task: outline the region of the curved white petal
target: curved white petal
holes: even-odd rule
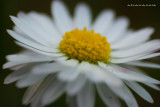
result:
[[[20,64],[22,65],[17,65],[10,68],[8,68],[15,71],[18,70],[27,65],[28,64]]]
[[[28,75],[17,81],[16,86],[20,88],[26,87],[30,85],[32,85],[41,80],[45,78],[47,75],[38,75],[28,74]]]
[[[94,29],[96,33],[101,33],[103,35],[107,35],[107,33],[105,33],[109,30],[108,29],[112,23],[113,21],[113,19],[115,15],[113,11],[111,10],[105,10],[101,12],[96,19],[93,25],[91,26],[93,26],[92,29]]]
[[[120,39],[121,36],[123,36],[127,29],[129,22],[127,18],[122,17],[120,18],[119,18],[116,20],[108,31],[108,32],[105,33],[105,36],[109,39],[107,40],[111,43],[113,43],[117,40]]]
[[[121,106],[119,100],[108,87],[104,84],[96,84],[97,89],[100,96],[103,101],[106,105],[106,106],[111,107],[120,107]]]
[[[31,38],[24,33],[23,34],[23,30],[22,32],[17,26],[14,26],[13,29],[13,31],[18,32],[16,33],[22,34],[22,35],[31,39],[33,38]]]
[[[151,103],[153,103],[154,102],[152,98],[148,92],[141,86],[137,83],[135,82],[125,81],[126,84],[134,91],[140,96],[147,101]]]
[[[46,105],[52,103],[50,102],[54,102],[57,98],[61,96],[65,90],[65,88],[66,84],[65,86],[66,83],[56,80],[54,81],[53,82],[49,87],[47,90],[46,89],[42,99],[42,104]]]
[[[61,54],[54,53],[52,52],[48,52],[34,48],[32,47],[19,42],[15,42],[16,44],[24,48],[32,51],[40,54],[43,55],[55,57],[57,56],[61,56]]]
[[[147,75],[145,71],[141,70],[141,69],[134,66],[131,66],[126,64],[122,64],[122,68],[123,67],[132,71],[142,74]]]
[[[55,58],[51,57],[50,57],[42,55],[32,52],[28,51],[25,51],[17,54],[13,54],[9,55],[6,57],[8,61],[15,62],[19,62],[23,63],[24,61],[24,63],[31,62],[41,62],[45,61],[43,62],[47,61],[51,61]]]
[[[149,54],[138,59],[140,60],[147,59],[155,57],[160,56],[160,53],[151,53],[153,54]]]
[[[24,20],[17,18],[13,16],[11,16],[12,21],[13,21],[18,28],[28,36],[36,41],[41,44],[46,45],[44,46],[49,46],[48,42],[44,39],[45,38],[41,36],[34,30],[31,28],[37,28],[33,26],[28,24],[29,23],[24,22]]]
[[[7,30],[8,33],[14,38],[20,42],[21,42],[32,47],[45,51],[51,52],[55,52],[56,50],[54,48],[50,48],[37,43],[34,41],[30,40],[26,38],[20,34],[11,30]]]
[[[65,66],[72,67],[76,67],[78,64],[78,60],[72,59],[68,60],[67,57],[59,57],[54,61]]]
[[[150,83],[144,83],[146,82],[142,83],[145,84],[145,85],[154,89],[160,91],[160,87],[157,86],[157,85]]]
[[[108,62],[115,63],[124,63],[132,61],[142,60],[151,58],[155,57],[160,56],[160,53],[155,53],[147,54],[149,53],[146,53],[138,55],[125,58],[114,58],[114,57]]]
[[[112,51],[112,54],[111,52],[112,57],[121,58],[125,57],[129,57],[141,54],[144,54],[151,53],[158,50],[159,48],[160,50],[160,40],[153,40],[148,42],[147,42],[136,47],[131,48],[122,50]]]
[[[46,105],[42,103],[42,98],[44,94],[48,88],[52,83],[54,79],[54,76],[52,75],[49,76],[51,77],[46,78],[42,83],[41,85],[37,90],[35,94],[31,100],[32,101],[31,106],[32,107],[40,107],[38,106],[43,107]]]
[[[31,103],[31,106],[36,107],[37,107],[37,105],[41,104],[42,105],[41,101],[42,97],[44,94],[44,93],[46,90],[52,83],[55,79],[55,75],[51,75],[49,76],[35,84],[28,88],[23,98],[23,104],[27,104]]]
[[[109,71],[114,71],[112,73],[119,77],[120,78],[127,80],[137,81],[142,82],[146,82],[151,83],[160,84],[160,81],[159,81],[148,76],[144,74],[132,71],[128,69],[118,66],[114,65],[111,65],[107,67],[111,70]]]
[[[73,29],[73,24],[72,19],[69,13],[67,8],[63,2],[58,0],[54,1],[53,0],[52,7],[52,13],[55,23],[63,35],[64,34],[66,34],[64,33]]]
[[[58,78],[63,81],[72,81],[76,79],[78,77],[79,73],[77,70],[77,67],[73,67],[75,68],[67,69],[58,73]]]
[[[128,48],[139,45],[140,44],[148,40],[153,32],[154,32],[154,29],[152,28],[146,28],[139,30],[135,32],[132,32],[130,33],[121,40],[120,40],[112,45],[112,49],[119,49]]]
[[[43,51],[51,52],[55,52],[58,51],[54,48],[56,47],[47,47],[37,43],[33,41],[28,39],[23,36],[22,35],[10,30],[8,30],[8,33],[14,38],[20,42],[24,43],[24,44],[32,47]]]
[[[26,105],[30,103],[31,103],[32,98],[38,89],[42,82],[43,81],[39,81],[39,82],[29,87],[25,93],[23,97],[23,101],[22,99],[23,104],[27,104]]]
[[[55,59],[52,57],[45,56],[38,54],[37,54],[33,52],[26,51],[24,52],[23,52],[16,54],[9,55],[6,57],[9,62],[8,62],[5,64],[3,66],[4,69],[7,68],[13,67],[19,65],[30,63],[37,62],[45,62],[49,61],[47,62],[52,61]]]
[[[11,69],[17,66],[22,65],[22,63],[20,62],[9,62],[11,61],[8,62],[3,65],[3,69],[10,68]],[[23,62],[23,64],[24,64],[24,63]]]
[[[127,62],[126,64],[134,66],[144,67],[151,68],[158,68],[159,70],[160,66],[160,65],[155,63],[147,62],[138,61],[134,61],[132,62]]]
[[[118,88],[113,86],[109,86],[112,91],[118,96],[124,100],[128,107],[138,107],[137,101],[136,100],[131,92],[124,83],[123,85],[119,86]]]
[[[79,29],[83,29],[85,27],[89,28],[91,23],[92,18],[90,8],[88,7],[89,6],[83,3],[79,4],[78,4],[75,10],[74,17],[74,27]]]
[[[31,12],[27,15],[30,15],[31,19],[35,19],[33,20],[36,21],[39,26],[44,30],[46,34],[45,33],[45,37],[49,39],[49,41],[54,42],[58,42],[54,40],[61,40],[62,38],[61,39],[61,35],[57,30],[57,29],[54,24],[52,20],[53,19],[50,19],[47,15],[43,14],[40,14],[35,12]]]
[[[39,64],[33,67],[31,72],[34,74],[48,74],[57,72],[61,71],[65,71],[63,70],[67,69],[67,67],[62,65],[58,63],[53,63],[55,62],[51,63],[47,63]]]
[[[94,107],[95,99],[95,87],[92,85],[94,84],[92,84],[88,82],[87,82],[81,91],[78,93],[77,98],[78,107]]]
[[[83,87],[86,82],[86,77],[83,75],[79,75],[76,80],[72,81],[68,83],[66,88],[67,92],[67,94],[70,96],[74,96],[72,95],[78,94],[78,93]]]
[[[32,66],[30,65],[26,66],[25,66],[15,71],[7,76],[4,81],[4,84],[8,84],[16,81],[22,78],[28,74],[29,72],[30,74],[30,70]]]
[[[93,82],[100,83],[98,82],[103,82],[107,84],[118,86],[121,85],[121,82],[119,78],[118,78],[107,70],[109,69],[106,68],[104,69],[96,65],[90,64],[88,62],[84,63],[86,62],[82,62],[79,67],[80,68],[82,69],[79,69],[79,72],[84,73],[87,77],[87,78]]]
[[[24,22],[22,23],[26,23],[26,27],[28,25],[31,29],[31,31],[33,31],[39,35],[39,37],[43,38],[44,40],[48,42],[48,44],[51,43],[53,43],[61,40],[61,36],[60,35],[57,31],[54,26],[53,21],[52,22],[50,18],[45,15],[35,14],[34,12],[28,13],[30,14],[25,14],[21,12],[18,14],[18,18],[22,21]],[[54,33],[49,33],[51,32],[45,29],[48,27],[49,27],[53,28]],[[47,26],[48,24],[49,23],[45,21],[49,21],[51,26]],[[41,24],[44,22],[45,22],[45,24]],[[54,35],[55,33],[56,35],[56,36]],[[49,29],[51,28],[47,28]],[[41,20],[42,19],[44,20]]]

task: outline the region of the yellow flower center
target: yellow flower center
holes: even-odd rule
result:
[[[86,29],[86,27],[82,30],[76,29],[69,32],[66,32],[64,36],[63,35],[63,39],[59,44],[59,46],[60,52],[64,53],[69,59],[76,59],[80,61],[80,62],[85,61],[87,61],[91,63],[97,63],[99,61],[107,63],[107,62],[110,57],[111,50],[110,45],[110,44],[107,40],[107,38],[98,33],[95,33],[94,30],[89,31],[89,30]]]

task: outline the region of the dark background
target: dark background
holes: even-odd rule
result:
[[[145,27],[151,26],[155,28],[155,32],[152,37],[155,38],[160,38],[160,1],[158,0],[63,0],[67,5],[71,13],[73,14],[74,8],[78,2],[85,2],[91,7],[93,15],[93,18],[98,15],[98,13],[102,10],[107,8],[112,9],[115,11],[117,16],[125,16],[129,18],[131,23],[129,27],[136,30]],[[0,65],[4,64],[6,62],[5,57],[8,54],[17,53],[20,49],[20,48],[14,44],[13,39],[6,33],[6,29],[12,29],[13,24],[9,17],[9,15],[11,15],[16,16],[19,11],[29,12],[30,11],[34,11],[32,10],[42,13],[46,13],[50,15],[51,11],[50,12],[51,4],[52,0],[0,0]],[[0,74],[0,107],[28,107],[23,105],[22,104],[21,100],[24,93],[25,89],[20,89],[16,88],[14,84],[4,85],[3,86],[3,81],[6,76],[13,71],[7,70],[5,70],[1,69]],[[142,99],[134,93],[135,96],[138,102],[140,107],[160,107],[160,92],[154,90],[147,87],[144,87],[152,94],[154,101],[155,99],[155,103],[153,104],[148,103]],[[65,95],[64,95],[54,103],[48,106],[49,107],[67,107],[66,103],[65,102]],[[160,73],[158,69],[144,69],[148,74],[160,80]],[[154,4],[157,6],[155,7],[127,7],[127,4]],[[98,96],[97,97],[96,107],[105,107],[105,106]],[[160,57],[151,60],[159,63]]]

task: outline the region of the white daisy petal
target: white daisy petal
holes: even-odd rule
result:
[[[88,82],[87,82],[83,88],[78,94],[77,97],[78,107],[94,107],[95,99],[95,89],[93,85],[94,84],[92,84]]]
[[[84,73],[87,77],[88,78],[92,81],[95,82],[102,82],[104,80],[104,76],[102,71],[98,68],[93,65],[94,64],[90,64],[87,62],[83,62],[80,64],[79,65],[77,70],[82,73]]]
[[[142,87],[137,83],[135,82],[125,81],[126,84],[134,91],[140,96],[147,101],[151,103],[153,103],[154,102],[152,98],[148,92]]]
[[[136,100],[131,92],[124,83],[123,85],[122,85],[119,87],[118,88],[113,86],[109,86],[114,93],[124,100],[128,107],[138,107],[138,105],[136,101]]]
[[[107,72],[106,74],[104,70],[104,72],[100,71],[94,71],[91,73],[86,74],[88,78],[92,81],[97,83],[101,82],[105,82],[107,84],[111,84],[117,86],[121,85],[121,81],[117,81],[115,80],[120,80],[116,77],[113,76],[115,75],[111,75],[111,74]]]
[[[17,87],[21,88],[26,87],[30,85],[32,85],[41,80],[45,78],[47,75],[37,75],[29,74],[27,75],[21,79],[19,80],[18,81],[16,84]]]
[[[127,80],[137,81],[142,82],[146,82],[151,83],[160,84],[160,81],[159,81],[148,76],[144,74],[132,71],[128,69],[124,68],[114,65],[111,65],[107,67],[111,70],[109,71],[114,71],[112,73],[119,77],[120,78]]]
[[[126,58],[116,59],[112,59],[111,62],[114,63],[124,63],[132,61],[142,60],[151,58],[155,57],[160,56],[160,53],[154,53],[150,54],[146,54],[148,55],[144,54],[138,55],[132,57]]]
[[[88,6],[89,5],[87,5],[83,3],[79,4],[78,4],[75,10],[74,23],[75,28],[82,29],[85,27],[89,28],[91,23],[91,18],[92,18],[90,10]]]
[[[30,66],[26,66],[19,69],[10,74],[5,78],[4,83],[4,84],[8,84],[16,81],[22,78],[30,72],[29,70],[30,70],[32,66],[28,65]]]
[[[115,15],[113,11],[111,10],[105,10],[101,12],[96,19],[93,25],[92,25],[94,30],[95,30],[96,33],[101,33],[103,35],[108,35],[105,33],[109,30],[108,29],[112,23],[113,21],[113,19]]]
[[[40,50],[46,51],[49,52],[47,51],[51,52],[55,52],[55,49],[53,48],[49,48],[39,44],[33,41],[28,39],[23,36],[22,35],[10,30],[7,30],[10,35],[17,40],[21,42],[34,48],[36,48]]]
[[[54,58],[52,58],[47,56],[42,55],[29,51],[23,51],[17,54],[8,55],[6,58],[7,58],[7,60],[15,62],[17,61],[18,62],[22,62],[20,63],[25,62],[39,62],[48,61],[52,61],[50,60]]]
[[[30,26],[25,24],[27,23],[25,23],[21,20],[13,16],[11,16],[12,21],[14,22],[19,29],[21,29],[21,32],[22,30],[25,34],[39,43],[45,45],[45,46],[49,46],[49,45],[46,40],[45,42],[45,39],[41,38],[38,34],[29,27]]]
[[[112,46],[112,49],[120,49],[127,48],[131,47],[136,46],[148,40],[153,32],[154,32],[154,29],[152,28],[146,28],[139,30],[135,32],[132,32],[130,33],[121,40],[119,40],[116,44],[115,42]]]
[[[38,89],[42,82],[43,81],[39,81],[38,83],[33,85],[28,88],[23,97],[23,101],[22,99],[23,104],[27,104],[31,103],[32,98],[35,94],[35,93]]]
[[[52,103],[50,102],[54,102],[57,98],[61,96],[65,90],[65,83],[61,82],[57,80],[53,81],[53,82],[46,91],[43,96],[42,100],[42,104],[46,105]]]
[[[14,67],[22,64],[21,62],[8,62],[3,65],[3,69],[12,68]]]
[[[160,53],[153,53],[142,57],[137,60],[140,60],[147,59],[155,57],[160,56]]]
[[[52,14],[54,18],[55,22],[55,23],[63,35],[64,34],[65,34],[66,31],[69,31],[73,29],[73,22],[71,17],[69,13],[67,8],[63,2],[59,1],[53,1],[52,6]]]
[[[9,62],[8,62],[2,66],[4,67],[2,68],[8,68],[13,67],[19,65],[26,64],[27,63],[40,62],[44,62],[53,61],[54,58],[49,57],[41,55],[38,54],[38,55],[35,53],[27,51],[23,52],[22,52],[18,54],[15,54],[9,55],[6,57]]]
[[[121,85],[121,81],[118,79],[120,78],[118,78],[111,73],[107,71],[109,70],[105,68],[105,69],[99,67],[92,64],[86,63],[84,62],[83,61],[79,67],[81,68],[79,72],[81,72],[85,74],[88,78],[90,80],[93,82],[99,83],[100,82],[106,82],[104,83],[117,86]],[[99,63],[99,64],[103,65],[100,63]]]
[[[160,91],[160,87],[157,86],[157,85],[150,83],[142,83],[145,84],[147,86],[159,91]]]
[[[14,26],[13,29],[13,31],[18,32],[16,33],[22,34],[22,35],[31,39],[30,37],[26,36],[27,35],[22,32],[24,31],[22,31],[16,26]]]
[[[55,27],[53,30],[55,30],[56,36],[57,37],[53,38],[54,35],[49,33],[49,31],[46,31],[46,27],[48,26],[43,27],[45,26],[40,24],[43,22],[45,22],[45,20],[41,20],[42,21],[38,22],[39,19],[41,19],[42,16],[46,16],[44,15],[40,15],[39,14],[38,19],[36,17],[35,19],[35,14],[31,13],[27,14],[25,14],[21,12],[18,14],[18,18],[22,21],[24,22],[22,23],[26,23],[26,27],[28,24],[28,26],[30,25],[31,30],[35,32],[35,34],[36,32],[38,36],[42,38],[49,43],[55,43],[55,42],[60,40],[60,36],[57,36],[60,34],[56,33]],[[49,18],[47,20],[51,23],[49,24],[53,24],[53,23]],[[37,14],[36,16],[37,17]]]
[[[51,85],[53,82],[55,78],[55,76],[53,75],[49,75],[51,76],[46,77],[42,82],[39,87],[36,91],[36,93],[34,93],[34,94],[30,100],[31,102],[31,107],[36,107],[40,106],[44,107],[45,106],[42,102],[42,98],[44,94],[48,88],[50,85],[51,87]]]
[[[155,57],[160,56],[160,53],[153,53],[149,54],[145,53],[143,54],[142,54],[130,57],[124,58],[114,58],[109,61],[112,63],[116,63],[114,64],[119,63],[124,63],[132,61],[142,60],[151,58]]]
[[[144,67],[153,68],[158,68],[159,70],[160,66],[159,64],[158,64],[147,62],[138,61],[134,61],[132,62],[127,62],[126,64],[134,66]]]
[[[22,35],[10,30],[8,30],[8,32],[12,37],[21,42],[27,45],[37,49],[49,52],[56,52],[55,48],[50,48],[39,44],[24,37]]]
[[[123,67],[127,69],[130,69],[132,71],[137,72],[141,74],[147,75],[144,71],[139,68],[135,67],[136,66],[131,66],[126,64],[122,64],[122,68]]]
[[[22,65],[17,65],[15,66],[10,68],[11,70],[15,70],[15,71],[20,69],[26,65],[28,64],[20,64]]]
[[[106,69],[104,69],[104,73],[101,74],[104,75],[104,81],[105,83],[117,86],[121,85],[122,83],[119,78],[115,77],[117,76],[112,75],[112,73],[111,73]]]
[[[137,61],[138,59],[143,57],[145,55],[141,54],[143,55],[138,55],[130,57],[124,58],[115,58],[113,57],[110,61],[110,62],[115,64],[122,63],[126,63],[132,61]]]
[[[76,79],[78,77],[79,73],[76,69],[78,68],[76,67],[74,68],[68,69],[60,72],[59,74],[58,72],[58,78],[63,81],[72,81]]]
[[[53,22],[48,16],[44,14],[40,14],[35,12],[32,12],[28,14],[35,20],[33,21],[37,21],[37,25],[38,23],[43,29],[44,31],[45,29],[45,33],[49,33],[44,36],[48,36],[48,37],[52,42],[56,42],[55,39],[57,40],[62,39],[59,32],[58,32],[56,27],[55,26]]]
[[[52,84],[55,79],[55,75],[51,75],[45,78],[45,79],[40,81],[36,84],[35,84],[28,88],[23,98],[23,104],[27,104],[31,103],[31,106],[33,107],[37,107],[37,105],[41,104],[42,105],[41,101],[42,97],[43,96],[46,89],[48,89],[48,87]]]
[[[55,60],[56,62],[61,64],[65,66],[72,67],[74,67],[78,65],[78,60],[73,60],[75,59],[68,60],[67,57],[60,57]]]
[[[112,43],[119,39],[120,39],[121,35],[122,37],[124,33],[125,33],[128,26],[129,22],[127,18],[121,17],[122,18],[118,18],[113,24],[106,34],[105,34],[108,39],[109,42]]]
[[[45,63],[37,65],[33,67],[31,72],[34,74],[48,74],[57,72],[62,71],[63,71],[68,68],[58,63],[53,63],[55,62],[51,63]]]
[[[54,57],[58,55],[58,56],[62,56],[61,55],[57,54],[55,54],[52,52],[48,52],[34,48],[32,47],[19,42],[15,42],[16,44],[24,48],[32,51],[43,55],[50,56]]]
[[[105,84],[96,84],[98,92],[101,98],[106,105],[106,106],[111,107],[120,107],[120,103],[119,100],[112,92]]]
[[[67,89],[67,94],[70,96],[72,96],[78,93],[83,87],[86,81],[86,77],[83,75],[79,75],[79,77],[77,77],[77,79],[68,83],[67,86],[66,91]]]
[[[136,47],[128,49],[116,51],[114,51],[111,53],[112,57],[119,57],[117,58],[127,57],[134,56],[139,54],[150,53],[159,49],[160,49],[160,40],[153,40],[151,41],[150,41]]]

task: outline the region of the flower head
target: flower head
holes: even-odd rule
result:
[[[98,63],[98,61],[108,62],[106,61],[110,58],[109,57],[111,50],[109,42],[107,42],[106,37],[101,36],[99,33],[94,33],[94,30],[90,31],[87,31],[85,27],[84,30],[80,30],[76,29],[70,32],[66,32],[65,36],[63,36],[63,40],[60,42],[59,46],[60,52],[64,53],[69,59],[75,59],[79,61],[79,62],[86,61],[90,62],[91,63]]]
[[[54,1],[52,4],[52,11],[53,19],[44,14],[40,14],[35,12],[31,12],[27,14],[20,12],[17,17],[11,16],[11,18],[15,25],[13,30],[8,30],[8,32],[12,37],[16,39],[16,43],[25,49],[24,51],[17,54],[9,55],[7,57],[8,62],[4,66],[4,68],[9,68],[14,70],[15,72],[11,73],[5,80],[6,84],[16,81],[16,85],[19,87],[29,87],[26,92],[23,99],[23,104],[31,104],[32,107],[42,107],[51,103],[60,97],[65,92],[67,95],[70,102],[72,97],[76,97],[75,101],[78,107],[94,107],[95,99],[95,90],[97,90],[101,98],[108,107],[120,107],[119,98],[126,102],[128,107],[138,107],[136,100],[130,90],[131,89],[148,102],[152,103],[153,100],[149,93],[139,84],[139,82],[155,89],[160,90],[157,86],[160,82],[159,81],[148,76],[136,67],[160,68],[160,65],[152,63],[140,61],[146,59],[158,56],[160,55],[160,53],[155,53],[160,47],[160,40],[152,40],[148,41],[154,30],[149,27],[135,31],[128,29],[129,20],[124,17],[114,19],[114,12],[111,10],[105,10],[92,22],[91,12],[87,5],[82,3],[77,5],[73,19],[62,1]]]

